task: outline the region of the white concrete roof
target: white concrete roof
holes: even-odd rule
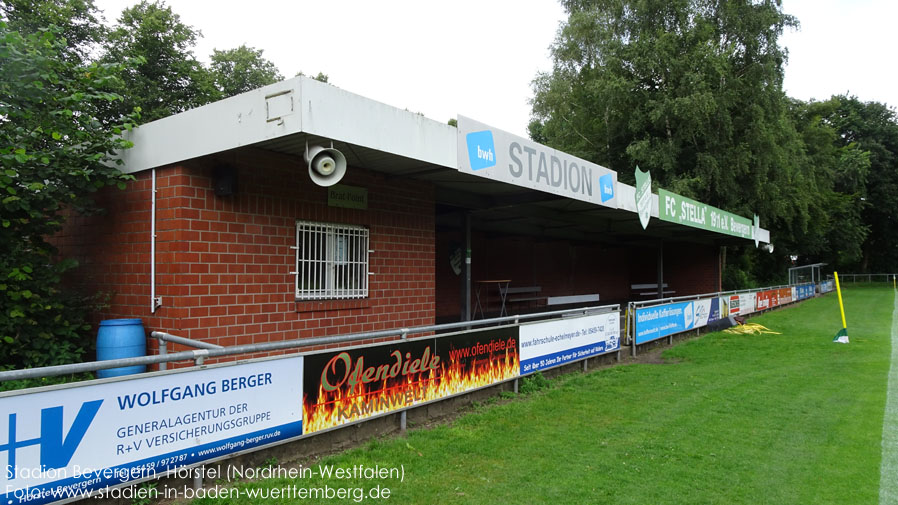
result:
[[[371,157],[372,163],[385,161],[375,153],[385,153],[424,165],[458,170],[457,128],[427,118],[420,114],[400,109],[348,92],[330,84],[300,76],[141,125],[126,136],[135,146],[120,153],[125,165],[120,168],[127,173],[139,172],[245,146],[277,147],[293,153],[302,152],[300,143],[311,137],[331,140],[341,144],[362,147],[360,151]],[[634,187],[618,182],[618,209],[636,213]],[[658,196],[653,193],[651,216],[658,218]],[[762,242],[769,242],[769,231],[761,228],[759,237]]]
[[[455,128],[426,118],[422,115],[393,107],[353,94],[331,85],[300,76],[142,125],[128,135],[135,147],[122,153],[125,173],[132,173],[296,134],[304,133],[344,142],[449,168],[457,168]]]

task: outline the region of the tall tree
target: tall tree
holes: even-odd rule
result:
[[[802,138],[805,150],[801,159],[806,169],[814,171],[818,182],[817,190],[813,196],[823,203],[823,209],[811,218],[819,224],[813,232],[796,237],[795,251],[801,248],[801,264],[824,262],[837,269],[857,270],[862,258],[862,246],[869,233],[869,226],[863,221],[862,212],[866,205],[867,181],[870,165],[869,153],[860,149],[856,142],[844,143],[833,125],[833,117],[841,103],[836,97],[824,102],[802,102],[794,99],[791,105],[795,125]]]
[[[66,39],[66,45],[62,53],[66,58],[79,62],[84,62],[102,41],[105,35],[105,28],[101,22],[102,15],[95,5],[93,0],[1,0],[0,5],[0,14],[6,21],[9,29],[22,33],[35,33],[52,25],[57,27],[58,38]]]
[[[569,16],[552,47],[553,71],[538,76],[534,82],[533,119],[530,128],[532,137],[618,171],[621,180],[632,183],[634,166],[649,170],[662,187],[746,216],[757,212],[779,246],[775,255],[788,254],[796,243],[791,237],[819,233],[820,202],[812,197],[820,182],[814,167],[802,162],[802,141],[794,127],[782,85],[785,53],[777,41],[785,28],[798,24],[795,19],[783,12],[779,0],[561,0]]]
[[[890,272],[898,271],[898,116],[893,108],[878,102],[862,102],[856,97],[839,96],[834,98],[839,105],[828,119],[838,134],[837,146],[846,147],[855,146],[869,155],[869,168],[865,183],[865,193],[857,195],[855,207],[863,212],[863,220],[871,229],[863,244],[863,257],[860,266],[861,271]],[[849,183],[853,183],[851,173],[847,174]]]
[[[210,74],[194,56],[193,50],[200,32],[181,22],[180,16],[176,14],[163,2],[142,0],[140,3],[123,11],[116,26],[109,35],[103,62],[127,61],[137,59],[141,63],[125,70],[123,77],[123,86],[118,90],[125,98],[116,114],[125,113],[135,107],[141,107],[143,121],[150,121],[205,104],[218,97]]]
[[[263,51],[242,45],[238,48],[227,50],[214,50],[211,59],[210,69],[217,88],[223,98],[231,96],[248,91],[283,80],[283,77],[273,63],[262,56]]]
[[[97,119],[109,101],[121,101],[121,97],[106,91],[122,69],[121,65],[97,64],[78,65],[69,58],[68,45],[57,27],[50,26],[32,34],[19,34],[0,21],[0,195],[0,367],[26,367],[60,364],[79,360],[87,347],[89,326],[84,322],[91,300],[62,289],[61,278],[76,262],[57,259],[56,248],[46,239],[60,230],[68,212],[96,212],[92,196],[101,187],[123,183],[131,177],[120,172],[112,161],[112,151],[131,146],[119,134],[137,120],[133,114],[120,115],[112,126]]]

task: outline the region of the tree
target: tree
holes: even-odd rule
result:
[[[314,76],[310,76],[310,78],[318,81],[324,83],[329,83],[329,77],[328,75],[323,73],[324,72],[318,72],[318,74]],[[305,76],[304,72],[300,71],[298,72],[297,72],[296,76]]]
[[[0,21],[0,366],[25,367],[59,364],[79,359],[87,347],[86,313],[93,304],[92,300],[66,291],[61,286],[62,275],[76,265],[73,260],[58,260],[56,250],[47,238],[58,232],[70,212],[97,212],[92,196],[97,190],[109,185],[123,185],[130,177],[120,172],[111,160],[113,151],[131,146],[118,135],[137,120],[135,113],[120,116],[115,127],[106,126],[98,118],[108,102],[121,102],[121,97],[107,91],[122,69],[121,65],[94,63],[80,66],[67,57],[67,44],[58,28],[53,27],[29,34],[19,34]]]
[[[858,192],[853,207],[857,211],[861,211],[864,223],[871,229],[862,246],[862,259],[859,265],[860,271],[891,272],[898,270],[898,120],[895,110],[884,104],[876,102],[862,102],[856,97],[839,96],[833,98],[839,103],[828,119],[839,136],[835,143],[843,149],[856,147],[860,151],[866,152],[869,160],[865,183],[865,192]],[[860,185],[852,180],[858,177],[850,173],[846,175],[848,183]]]
[[[632,183],[635,165],[650,170],[660,186],[746,217],[758,213],[777,245],[775,256],[790,254],[802,244],[793,238],[821,233],[819,216],[826,213],[814,195],[822,183],[815,168],[804,160],[801,138],[794,126],[782,87],[784,54],[777,41],[785,28],[797,25],[796,20],[782,12],[779,2],[768,0],[562,0],[569,15],[552,48],[553,71],[538,75],[534,82],[533,117],[529,133],[535,139],[616,170],[622,181]]]
[[[824,102],[803,102],[793,99],[791,108],[795,124],[804,144],[804,155],[801,160],[809,170],[815,170],[818,181],[817,192],[813,196],[823,203],[824,212],[812,217],[820,223],[814,232],[796,238],[803,254],[801,260],[803,264],[824,262],[836,269],[856,270],[862,257],[862,246],[869,233],[869,227],[862,218],[862,211],[865,206],[867,178],[870,166],[869,153],[861,150],[856,143],[842,143],[832,121],[834,113],[840,106],[840,101],[835,97]]]
[[[91,52],[101,43],[105,36],[105,29],[101,22],[102,16],[92,0],[1,0],[0,5],[0,14],[7,22],[9,29],[21,33],[36,33],[41,29],[53,26],[58,27],[58,37],[66,39],[67,45],[63,52],[65,57],[79,63],[88,60]]]
[[[284,79],[274,64],[262,56],[262,51],[242,45],[235,49],[221,51],[216,49],[211,56],[211,72],[217,88],[223,98],[228,97],[262,87]]]
[[[116,27],[109,33],[106,51],[102,58],[104,62],[115,62],[136,60],[141,63],[126,69],[122,76],[122,86],[117,90],[125,99],[114,113],[124,114],[136,107],[141,107],[143,120],[151,121],[211,102],[218,97],[211,75],[193,55],[193,49],[200,32],[181,22],[180,17],[161,1],[144,1],[123,11]]]

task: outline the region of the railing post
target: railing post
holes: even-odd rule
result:
[[[167,355],[167,341],[161,338],[159,340],[159,355]],[[167,362],[162,362],[158,364],[159,371],[163,371],[167,370]]]
[[[406,433],[407,429],[407,409],[403,409],[400,414],[400,433]],[[401,328],[401,333],[400,340],[407,340],[408,336],[409,328]]]

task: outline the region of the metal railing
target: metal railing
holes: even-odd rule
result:
[[[839,277],[842,284],[857,283],[892,283],[898,274],[892,273],[862,274],[841,274],[840,272]]]
[[[793,285],[779,285],[759,288],[724,291],[674,297],[661,298],[649,300],[628,302],[627,311],[625,315],[625,334],[627,343],[631,346],[631,355],[635,357],[637,345],[635,335],[630,335],[631,331],[635,331],[635,313],[637,309],[642,308],[673,303],[729,296],[747,293],[755,293],[772,290],[788,288],[795,286],[819,283],[804,282]],[[683,333],[694,330],[691,328],[685,331],[667,335],[668,343],[672,345],[672,338],[674,334]],[[762,312],[769,309],[753,310],[753,312]],[[793,303],[800,300],[791,300],[789,304]],[[693,328],[697,331],[701,328]]]
[[[580,313],[584,315],[604,313],[620,310],[620,304],[607,305],[516,315],[487,319],[367,332],[333,336],[239,345],[225,347],[180,337],[163,332],[152,332],[150,337],[160,339],[160,354],[149,356],[97,361],[0,372],[0,382],[7,381],[75,374],[120,367],[160,364],[160,369],[164,371],[166,363],[182,361],[193,361],[195,365],[202,365],[206,359],[276,351],[296,350],[316,346],[350,343],[356,341],[394,337],[404,339],[412,335],[464,328],[469,329],[476,327],[509,323],[517,324],[525,320],[547,319],[557,317],[561,318]],[[191,351],[168,352],[166,341],[199,348]]]

